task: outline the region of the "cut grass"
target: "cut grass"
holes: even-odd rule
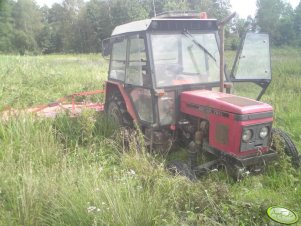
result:
[[[193,183],[182,177],[169,175],[164,168],[164,160],[150,155],[142,150],[138,151],[134,142],[127,153],[118,139],[118,133],[110,120],[87,110],[77,119],[62,115],[53,120],[43,120],[27,115],[21,115],[0,123],[0,225],[262,225],[266,224],[273,225],[265,214],[267,207],[277,205],[289,207],[300,216],[301,190],[301,172],[293,170],[286,162],[272,164],[263,175],[250,176],[237,184],[222,171],[213,173]],[[96,55],[55,56],[34,57],[0,56],[0,75],[2,82],[0,86],[1,106],[26,107],[47,102],[72,93],[87,90],[100,89],[106,75],[107,63]],[[283,128],[291,134],[300,151],[301,148],[300,138],[301,84],[300,51],[290,50],[274,50],[272,54],[273,58],[273,82],[262,99],[274,105],[276,125]]]

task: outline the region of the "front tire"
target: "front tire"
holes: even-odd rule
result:
[[[167,168],[168,172],[169,171],[174,175],[178,175],[186,177],[191,180],[196,180],[196,176],[194,172],[189,166],[188,164],[182,161],[176,160],[173,161],[168,163],[166,168]]]
[[[298,168],[300,167],[300,157],[296,147],[291,139],[287,133],[280,129],[272,129],[272,138],[271,149],[272,149],[277,152],[278,152],[282,149],[284,150],[286,155],[287,155],[291,158],[291,162],[293,166],[293,167]]]

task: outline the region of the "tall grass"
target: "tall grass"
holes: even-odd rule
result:
[[[72,118],[62,115],[54,119],[39,119],[33,116],[22,114],[0,122],[0,225],[215,225],[257,225],[272,224],[265,214],[266,208],[272,205],[281,205],[289,207],[301,215],[301,177],[300,172],[280,163],[272,164],[264,174],[249,177],[236,184],[224,171],[212,173],[196,182],[192,182],[180,176],[173,177],[164,168],[164,159],[149,155],[139,144],[139,136],[126,149],[119,140],[122,133],[118,131],[109,119],[93,112],[85,111],[79,118]],[[96,55],[70,56],[21,57],[15,56],[0,56],[0,75],[3,81],[0,90],[2,107],[8,104],[14,107],[30,106],[86,89],[99,89],[105,77],[106,63]],[[292,50],[275,50],[273,54],[274,80],[263,100],[273,103],[276,113],[276,125],[282,127],[291,133],[300,148],[300,125],[298,119],[300,115],[300,67],[294,63],[300,52]],[[284,65],[288,62],[294,69]]]
[[[273,105],[275,111],[275,115],[276,125],[285,129],[289,132],[298,146],[299,150],[301,150],[301,120],[300,122],[301,111],[301,51],[297,49],[282,49],[278,50],[274,50],[272,55],[273,73],[273,80],[271,86],[268,90],[267,94],[263,99],[269,102]]]
[[[92,143],[85,143],[79,136],[76,144],[67,139],[57,139],[58,131],[69,138],[73,129],[61,131],[61,118],[50,120],[41,120],[28,116],[20,116],[1,123],[1,142],[0,203],[2,207],[0,211],[0,225],[156,225],[169,224],[173,225],[190,221],[195,222],[197,218],[190,219],[186,218],[196,207],[200,211],[215,205],[215,201],[210,201],[205,194],[205,186],[201,183],[192,184],[184,178],[170,176],[159,162],[147,153],[139,153],[135,150],[129,150],[125,153],[121,153],[120,143],[115,142],[113,133],[112,138],[94,134],[98,138]],[[78,129],[79,125],[84,126],[86,121],[95,116],[91,113],[80,116],[77,123],[68,125],[74,129]],[[100,129],[94,124],[90,132],[95,133]],[[66,118],[65,123],[74,122],[72,118]],[[212,190],[210,194],[216,195],[217,190]],[[104,119],[99,119],[104,124],[109,122]],[[208,183],[208,188],[218,189]],[[87,135],[87,131],[81,130],[83,135]],[[210,218],[210,222],[216,221]]]
[[[53,55],[45,57],[41,56],[22,56],[0,55],[0,77],[1,81],[0,88],[0,105],[2,108],[13,107],[27,107],[35,104],[52,102],[59,98],[66,96],[75,92],[98,89],[102,89],[103,82],[105,78],[103,75],[107,72],[107,62],[99,55],[75,55],[77,56],[67,55],[61,56]]]

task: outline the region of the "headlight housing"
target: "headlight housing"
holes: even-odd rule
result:
[[[262,127],[260,131],[259,136],[262,140],[263,139],[267,137],[269,131],[268,127]]]
[[[250,141],[253,135],[253,133],[251,129],[245,129],[243,132],[242,136],[242,140],[245,142],[246,142]]]

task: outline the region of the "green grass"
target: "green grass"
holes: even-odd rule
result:
[[[301,173],[290,168],[285,161],[271,165],[264,174],[248,177],[237,184],[224,172],[215,172],[193,183],[182,177],[169,175],[164,168],[164,160],[150,155],[139,146],[139,138],[130,144],[130,150],[126,152],[120,141],[121,135],[109,119],[88,110],[78,118],[70,118],[65,115],[61,115],[55,119],[38,119],[33,116],[21,114],[8,120],[2,120],[0,127],[0,225],[155,225],[276,225],[269,220],[264,211],[271,205],[282,205],[295,210],[301,217]],[[107,69],[107,63],[97,55],[62,56],[55,55],[35,57],[0,56],[1,97],[0,101],[2,109],[9,105],[14,108],[25,107],[52,101],[68,94],[85,90],[101,89]],[[273,82],[262,99],[274,105],[276,124],[289,132],[300,150],[301,130],[300,120],[301,112],[301,80],[300,51],[291,49],[272,50],[273,68]]]
[[[8,56],[0,55],[0,77],[1,81],[0,88],[0,107],[27,107],[36,104],[51,102],[57,99],[76,92],[103,88],[104,75],[107,71],[107,62],[98,55],[78,55],[74,56],[70,55],[58,56],[58,55],[27,57],[6,55]]]

